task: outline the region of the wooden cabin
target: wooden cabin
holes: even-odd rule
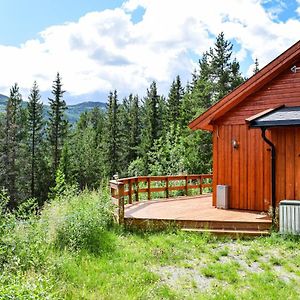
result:
[[[234,90],[189,124],[190,128],[194,130],[200,129],[212,131],[213,137],[213,205],[216,205],[216,185],[229,185],[229,208],[262,211],[268,211],[270,207],[276,207],[281,200],[288,199],[300,199],[300,115],[299,111],[300,103],[300,40],[245,82]],[[274,158],[272,165],[272,153]]]

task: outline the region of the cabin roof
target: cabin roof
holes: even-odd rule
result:
[[[213,129],[213,122],[225,114],[244,100],[250,95],[257,91],[277,76],[283,71],[288,68],[292,68],[299,58],[300,56],[300,40],[272,61],[258,72],[219,101],[202,114],[190,122],[189,126],[192,130],[201,129],[212,131]]]
[[[257,115],[250,118],[246,120],[249,123],[250,127],[261,127],[294,126],[299,126],[300,124],[300,108],[299,106],[289,107],[282,106],[277,108],[269,110],[262,112],[258,117]]]

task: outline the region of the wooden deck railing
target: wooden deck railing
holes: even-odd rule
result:
[[[124,221],[124,205],[139,201],[144,199],[140,194],[146,194],[146,200],[164,198],[168,198],[171,196],[171,192],[176,191],[182,191],[181,195],[189,195],[189,191],[193,190],[195,194],[203,194],[207,189],[210,193],[212,186],[212,174],[200,174],[198,175],[183,175],[161,176],[142,176],[112,180],[110,182],[110,188],[112,200],[117,206],[117,211],[118,221],[121,225]]]

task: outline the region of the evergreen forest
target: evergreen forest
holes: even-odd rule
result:
[[[123,99],[119,99],[117,90],[111,91],[108,96],[106,111],[98,108],[82,113],[79,120],[74,124],[69,124],[66,117],[66,101],[64,97],[63,78],[58,72],[52,86],[52,97],[48,99],[50,107],[47,118],[43,115],[43,106],[38,84],[34,81],[26,107],[21,106],[22,99],[17,82],[11,88],[5,111],[0,117],[0,181],[1,193],[9,198],[7,207],[12,210],[16,208],[25,200],[33,199],[40,208],[64,184],[74,185],[81,189],[88,188],[93,189],[99,187],[101,183],[116,174],[120,177],[144,175],[212,173],[212,149],[211,133],[202,131],[191,131],[187,126],[189,122],[243,82],[245,78],[241,75],[239,62],[233,57],[233,46],[222,33],[217,36],[214,46],[204,53],[193,73],[189,82],[183,83],[179,75],[173,81],[167,95],[161,95],[155,80],[151,83],[143,97],[133,93]],[[258,70],[257,61],[254,73]]]

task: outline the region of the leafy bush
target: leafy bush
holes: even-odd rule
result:
[[[48,231],[48,241],[60,249],[67,249],[73,251],[82,250],[86,250],[93,253],[100,253],[106,244],[105,239],[105,231],[112,222],[112,210],[110,198],[107,192],[92,191],[92,192],[86,190],[78,195],[70,193],[65,193],[64,196],[60,197],[52,202],[44,211],[41,221],[47,223],[46,227]]]

